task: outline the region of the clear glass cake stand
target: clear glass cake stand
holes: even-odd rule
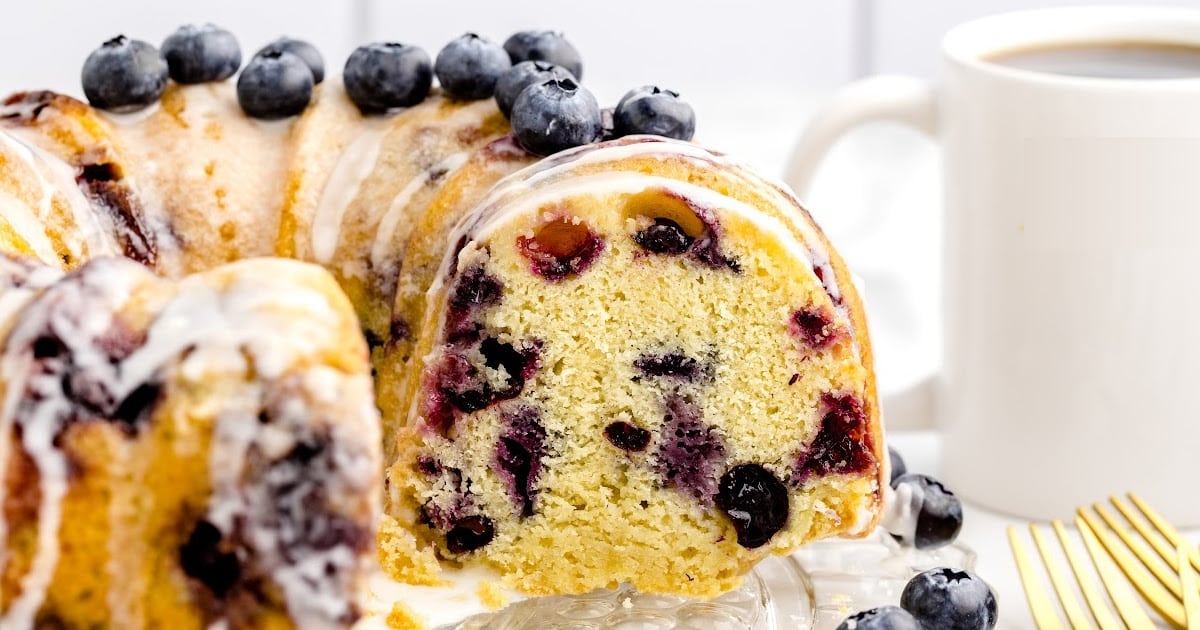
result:
[[[453,624],[440,626],[437,630],[604,630],[747,630],[803,629],[832,630],[851,612],[882,605],[897,604],[905,584],[914,575],[926,569],[945,566],[974,570],[976,553],[958,543],[932,552],[901,548],[883,533],[865,540],[818,542],[791,556],[762,561],[741,588],[711,600],[691,600],[683,598],[641,594],[628,588],[592,592],[584,595],[535,598],[518,601],[497,612],[474,615]]]

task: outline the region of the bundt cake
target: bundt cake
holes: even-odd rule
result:
[[[523,32],[505,44],[511,72],[486,39],[464,35],[432,62],[421,50],[397,44],[367,45],[351,55],[342,80],[328,80],[311,46],[283,39],[259,51],[231,84],[229,38],[211,26],[179,32],[164,44],[165,63],[151,45],[121,37],[104,44],[84,66],[84,87],[92,105],[52,92],[16,93],[0,107],[0,466],[0,627],[341,627],[354,621],[362,610],[363,580],[377,556],[391,575],[429,581],[438,564],[484,564],[525,593],[572,593],[627,582],[644,591],[708,596],[733,587],[757,560],[825,536],[865,534],[879,514],[882,442],[863,310],[844,264],[790,192],[691,142],[692,112],[671,91],[640,87],[606,113],[576,81],[579,55],[555,33]],[[195,49],[212,57],[184,64]],[[184,44],[216,34],[207,47]]]

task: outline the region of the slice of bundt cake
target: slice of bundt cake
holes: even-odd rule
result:
[[[5,332],[0,359],[0,455],[4,506],[0,539],[5,561],[0,579],[0,627],[204,628],[221,621],[231,628],[346,626],[360,615],[362,584],[372,563],[378,503],[379,433],[364,345],[353,310],[330,276],[318,267],[282,260],[242,261],[176,282],[160,279],[141,265],[121,258],[99,258],[67,274],[17,258],[0,257],[0,324]]]
[[[393,514],[433,542],[447,559],[487,562],[521,590],[533,593],[581,592],[628,582],[640,590],[709,596],[731,587],[766,553],[785,553],[816,537],[865,534],[874,524],[880,499],[881,439],[865,322],[851,278],[829,244],[789,193],[723,158],[687,143],[637,136],[562,152],[504,179],[450,232],[413,351],[425,365],[407,381],[401,400],[412,400],[389,479]]]

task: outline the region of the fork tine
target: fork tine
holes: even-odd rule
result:
[[[1051,602],[1034,571],[1030,553],[1026,549],[1019,537],[1015,526],[1010,526],[1007,531],[1009,541],[1033,617],[1039,630],[1063,630],[1064,627],[1058,617]]]
[[[1190,561],[1190,556],[1195,550],[1191,545],[1184,543],[1179,546],[1177,552],[1180,580],[1184,595],[1183,602],[1188,626],[1200,626],[1200,591],[1198,591],[1198,579],[1196,571]]]
[[[1092,614],[1101,630],[1124,630],[1124,626],[1113,615],[1100,592],[1095,585],[1093,577],[1094,573],[1085,563],[1075,544],[1069,539],[1063,521],[1056,519],[1052,521],[1052,526]],[[1075,630],[1081,630],[1078,625]]]
[[[1049,544],[1039,528],[1035,524],[1030,524],[1030,532],[1049,576],[1054,589],[1070,624],[1076,630],[1080,630],[1094,627],[1087,620],[1084,611],[1074,596],[1073,590],[1062,566],[1057,557],[1050,550]]]
[[[1177,600],[1181,600],[1182,594],[1177,569],[1166,566],[1156,554],[1151,551],[1143,541],[1131,535],[1116,519],[1111,513],[1098,504],[1093,504],[1092,508],[1108,526],[1109,528],[1141,562]]]
[[[1132,553],[1118,539],[1108,532],[1095,516],[1080,507],[1077,514],[1089,528],[1093,538],[1098,540],[1111,558],[1148,603],[1176,628],[1186,628],[1186,619],[1182,604],[1153,577]],[[1097,562],[1095,552],[1092,559]]]
[[[1193,567],[1200,571],[1200,554],[1195,547],[1187,543],[1183,536],[1179,533],[1177,529],[1173,526],[1155,510],[1136,494],[1131,492],[1126,495],[1130,500],[1154,527],[1174,546],[1187,545]]]
[[[1177,548],[1176,544],[1171,543],[1143,517],[1139,518],[1138,513],[1117,495],[1109,496],[1109,501],[1122,515],[1126,520],[1170,567],[1171,571],[1178,572],[1179,568],[1177,564]]]
[[[1152,630],[1154,625],[1122,578],[1120,571],[1115,566],[1111,557],[1104,551],[1092,528],[1082,516],[1077,516],[1075,522],[1089,555],[1106,590],[1117,609],[1120,616],[1130,630]]]

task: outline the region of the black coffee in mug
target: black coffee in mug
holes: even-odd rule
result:
[[[1072,44],[1055,44],[1050,46],[1026,48],[1002,52],[989,56],[987,60],[1004,66],[1050,74],[1096,78],[1123,79],[1177,79],[1200,78],[1200,46],[1180,43],[1129,41],[1114,41]]]

